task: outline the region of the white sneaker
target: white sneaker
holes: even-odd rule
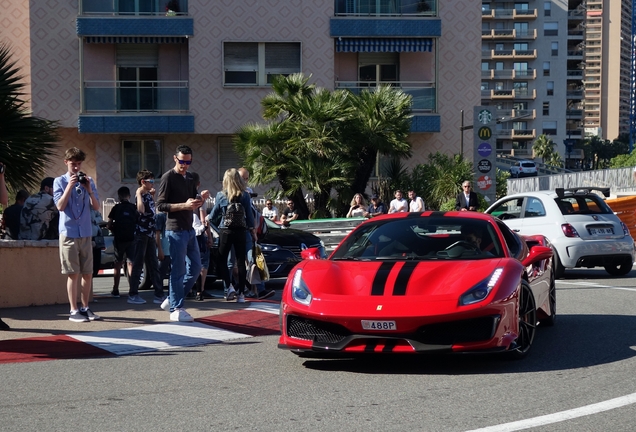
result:
[[[175,309],[170,315],[170,321],[189,322],[193,322],[194,318],[184,309]]]
[[[236,301],[238,302],[236,303],[245,303],[245,298],[244,294],[239,294]]]
[[[226,298],[227,301],[231,301],[236,299],[236,292],[233,286],[230,286],[227,293]]]
[[[127,303],[134,304],[145,304],[146,302],[145,300],[138,295],[134,295],[128,297]]]
[[[170,310],[170,302],[169,297],[166,297],[163,301],[160,306],[161,309],[168,311]]]

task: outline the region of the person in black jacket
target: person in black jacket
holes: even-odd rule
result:
[[[458,211],[476,211],[479,205],[478,198],[477,194],[473,191],[471,185],[469,181],[464,181],[462,185],[462,192],[457,195],[456,200],[455,209]]]

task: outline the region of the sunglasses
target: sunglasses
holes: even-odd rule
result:
[[[463,186],[463,188],[469,188],[472,186]]]
[[[177,158],[177,159],[179,163],[179,164],[184,165],[182,164],[189,165],[193,162],[190,160],[181,160]]]
[[[155,180],[153,179],[145,179],[147,180],[142,180],[146,183],[154,184]]]
[[[267,206],[272,205],[271,201],[270,203],[266,203],[266,205],[269,205]]]

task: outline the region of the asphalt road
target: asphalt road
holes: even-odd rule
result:
[[[374,430],[470,431],[482,428],[486,431],[633,431],[636,417],[636,269],[627,278],[609,278],[603,270],[566,271],[566,278],[557,282],[557,322],[554,327],[540,329],[529,357],[520,361],[505,361],[495,356],[383,357],[373,360],[306,360],[277,348],[277,336],[260,337],[200,347],[102,359],[65,360],[0,365],[0,431],[83,429],[104,431],[167,430],[351,431]]]

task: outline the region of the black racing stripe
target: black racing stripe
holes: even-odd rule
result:
[[[374,352],[375,349],[378,344],[379,339],[369,339],[368,341],[367,339],[366,345],[364,351],[367,352]]]
[[[406,218],[417,218],[421,217],[421,216],[423,212],[410,212]]]
[[[394,349],[397,344],[397,340],[395,339],[388,339],[390,340],[385,340],[385,344],[383,350],[382,348],[382,352],[393,352]]]
[[[446,212],[437,211],[433,211],[430,216],[431,217],[444,217]]]
[[[415,268],[420,262],[416,262],[410,261],[406,262],[400,270],[394,286],[393,293],[394,296],[405,295],[406,290],[409,280],[412,275]]]
[[[371,295],[380,296],[384,294],[385,285],[391,270],[396,263],[394,262],[383,262],[379,268],[376,274],[372,284],[372,288]]]

